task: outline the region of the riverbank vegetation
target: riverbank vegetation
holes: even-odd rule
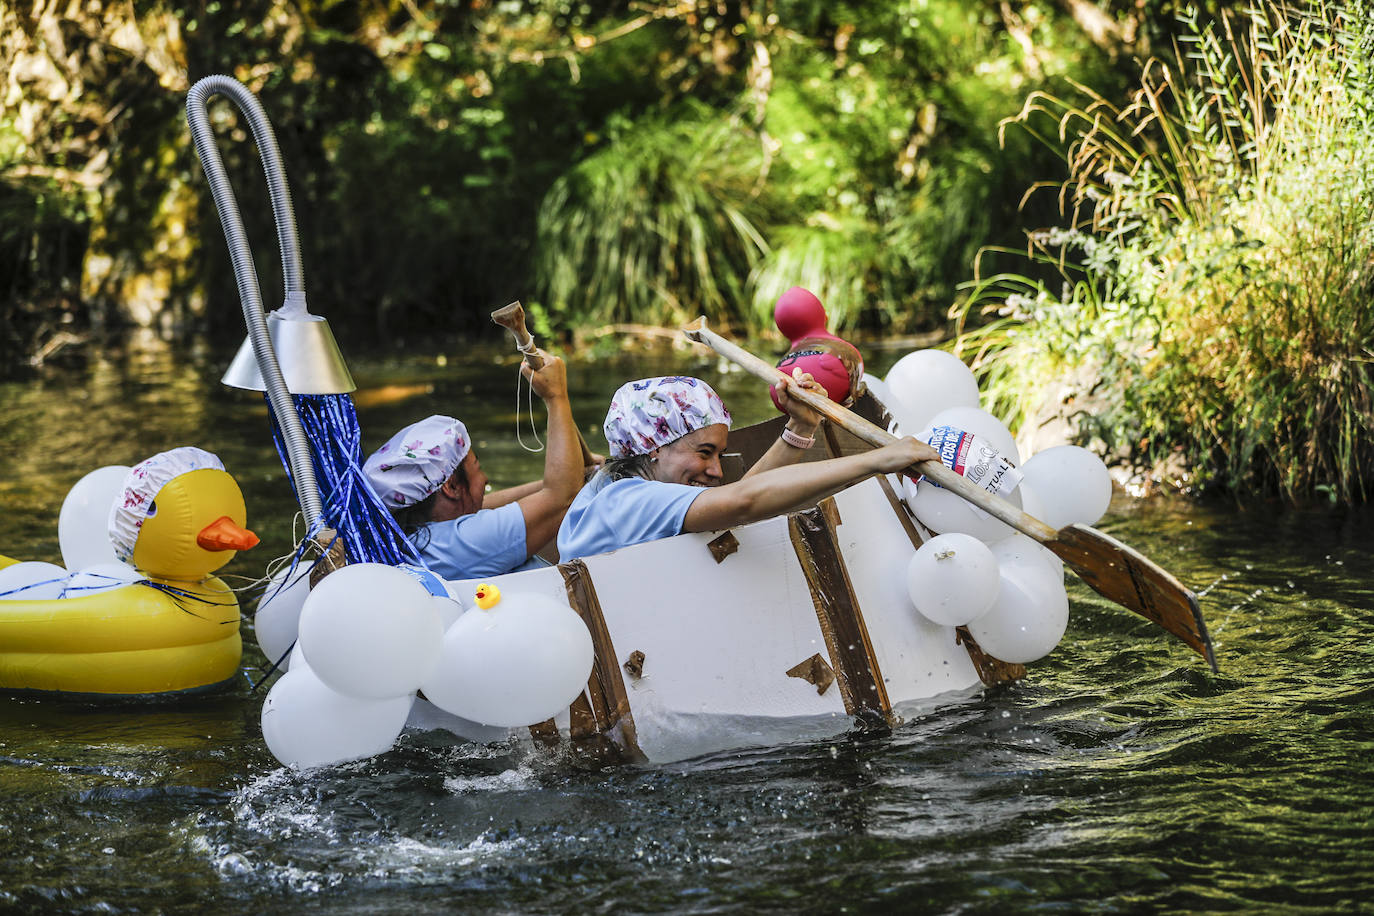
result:
[[[165,337],[237,342],[243,333],[232,269],[182,111],[188,86],[208,73],[232,73],[260,97],[276,128],[297,210],[311,307],[328,316],[345,349],[429,347],[447,335],[493,335],[489,310],[518,298],[542,335],[607,342],[621,325],[672,327],[700,313],[735,333],[768,333],[777,294],[799,283],[824,298],[836,329],[855,338],[964,331],[958,345],[986,375],[1011,421],[1086,411],[1076,431],[1137,466],[1174,467],[1189,483],[1232,491],[1365,500],[1371,455],[1368,393],[1371,189],[1368,66],[1355,26],[1368,9],[1264,0],[1258,13],[1219,18],[1219,2],[1182,10],[1174,0],[658,0],[376,0],[167,4],[106,0],[73,8],[0,6],[4,100],[0,120],[0,374],[95,347],[106,329],[149,326]],[[211,112],[270,307],[281,289],[270,208],[258,158],[235,110],[219,101]]]
[[[1038,131],[1066,156],[1071,178],[1055,186],[1067,221],[1032,234],[1026,271],[993,273],[973,284],[962,317],[980,310],[996,319],[963,335],[962,346],[975,350],[1007,413],[1027,417],[1043,410],[1050,379],[1062,412],[1094,404],[1079,428],[1136,465],[1171,468],[1189,486],[1238,494],[1358,501],[1369,498],[1374,436],[1371,360],[1374,351],[1374,99],[1370,78],[1371,25],[1366,8],[1337,4],[1297,10],[1270,4],[1210,23],[1189,16],[1174,58],[1149,62],[1139,89],[1124,105],[1093,93],[1088,103],[1036,92],[1006,129]]]
[[[1027,181],[1056,167],[1049,153],[1021,139],[999,149],[996,126],[1033,89],[1067,88],[1069,78],[1115,87],[1167,17],[1168,1],[940,0],[575,2],[571,0],[377,0],[166,4],[105,0],[75,8],[41,5],[0,9],[5,109],[0,114],[0,297],[5,313],[0,345],[9,366],[75,335],[122,324],[153,326],[166,335],[237,333],[240,325],[232,273],[182,111],[187,88],[204,74],[230,72],[259,96],[276,128],[300,223],[308,291],[345,340],[407,343],[446,333],[486,332],[488,310],[518,297],[558,331],[610,320],[667,325],[705,309],[717,324],[760,330],[777,291],[802,282],[824,295],[845,331],[893,332],[938,329],[979,245],[1018,239],[1016,207]],[[255,151],[231,105],[219,101],[213,118],[270,306],[279,284],[269,207]]]

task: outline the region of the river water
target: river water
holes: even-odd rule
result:
[[[522,745],[474,746],[440,733],[406,733],[391,752],[371,760],[303,774],[279,768],[262,743],[258,721],[262,697],[247,686],[262,658],[246,629],[245,680],[228,694],[155,707],[119,708],[0,696],[0,911],[80,913],[817,912],[1369,912],[1374,891],[1374,607],[1369,569],[1374,517],[1353,511],[1280,511],[1119,499],[1099,527],[1142,550],[1200,593],[1222,670],[1217,676],[1178,643],[1071,581],[1072,620],[1064,643],[1017,685],[976,694],[905,723],[886,736],[856,735],[725,753],[674,764],[600,768],[542,756]],[[63,494],[84,472],[190,443],[217,452],[240,482],[263,545],[228,566],[230,584],[245,581],[291,547],[291,498],[268,435],[262,399],[218,385],[225,355],[136,344],[82,367],[0,387],[0,553],[60,562],[56,523]],[[462,414],[497,487],[536,476],[542,460],[517,444],[514,361],[474,347],[477,357],[357,361],[357,403],[368,449],[406,422],[435,411]],[[570,373],[576,413],[592,442],[609,393],[626,378],[677,370],[705,375],[747,423],[772,411],[754,383],[694,353],[574,365]]]

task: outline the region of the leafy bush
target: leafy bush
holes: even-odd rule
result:
[[[666,115],[622,119],[606,142],[553,187],[540,214],[539,271],[546,306],[566,320],[665,322],[702,311],[755,331],[769,329],[776,297],[793,285],[804,285],[824,299],[836,329],[904,330],[940,327],[977,246],[1006,236],[1028,166],[1043,154],[1026,142],[1009,153],[997,149],[997,125],[1020,101],[1028,85],[1055,84],[1067,69],[1094,66],[1081,36],[1055,28],[1055,17],[1039,11],[1034,25],[1008,22],[1009,6],[953,0],[905,0],[901,2],[785,3],[774,17],[748,16],[737,34],[753,46],[748,70],[733,82],[717,81],[713,97],[665,105]],[[1007,39],[1014,23],[1025,45]]]
[[[672,326],[703,312],[736,319],[743,299],[742,281],[766,246],[758,229],[761,207],[757,197],[763,152],[757,138],[699,106],[686,105],[666,118],[644,118],[616,129],[609,145],[581,162],[553,185],[541,208],[539,244],[545,303],[555,313],[576,316],[579,321],[636,322]]]
[[[1201,487],[1240,493],[1251,489],[1297,501],[1321,494],[1346,501],[1368,498],[1374,435],[1370,361],[1374,339],[1374,144],[1368,62],[1369,18],[1344,3],[1295,8],[1270,3],[1208,25],[1189,15],[1174,64],[1150,61],[1132,102],[1120,109],[1089,90],[1086,104],[1033,93],[1015,122],[1035,132],[1054,122],[1072,178],[1059,189],[1069,226],[1031,234],[1028,270],[984,277],[973,283],[964,318],[977,306],[999,318],[965,335],[960,345],[982,350],[979,362],[1002,399],[1003,413],[1029,416],[1045,398],[1046,379],[1093,376],[1110,409],[1082,428],[1146,466],[1181,456]]]

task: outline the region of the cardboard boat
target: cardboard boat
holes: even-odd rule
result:
[[[914,609],[907,594],[905,571],[925,535],[898,496],[894,480],[879,475],[859,482],[810,509],[721,532],[684,534],[542,569],[485,578],[507,594],[534,592],[567,604],[587,622],[597,657],[586,689],[564,714],[515,734],[526,734],[541,745],[618,760],[664,762],[732,748],[838,734],[859,727],[890,727],[912,712],[1024,675],[1024,668],[985,656],[965,630],[931,624]],[[724,463],[727,479],[737,478],[778,436],[786,418],[732,432]],[[475,725],[418,699],[409,726],[444,729],[481,742],[505,738],[513,731]],[[868,448],[856,439],[827,427],[808,461]],[[878,420],[883,408],[867,398],[857,408]],[[470,594],[478,579],[451,583],[457,593]]]

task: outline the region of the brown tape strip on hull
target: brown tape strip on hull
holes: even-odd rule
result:
[[[647,759],[639,747],[631,709],[620,666],[588,568],[581,560],[560,564],[570,604],[585,622],[591,635],[595,651],[595,660],[586,690],[570,706],[570,737],[574,751],[608,762],[641,762]]]
[[[834,501],[827,499],[818,507],[789,515],[789,531],[796,555],[805,574],[846,712],[863,718],[875,712],[886,722],[892,722],[891,706],[862,615],[831,521],[833,509],[827,513],[825,504]]]
[[[956,640],[965,647],[980,679],[988,687],[1023,679],[1026,673],[1024,665],[1001,661],[983,652],[965,626],[956,629]],[[913,546],[919,550],[924,541],[886,475],[878,475],[878,480],[895,514],[901,522]]]

